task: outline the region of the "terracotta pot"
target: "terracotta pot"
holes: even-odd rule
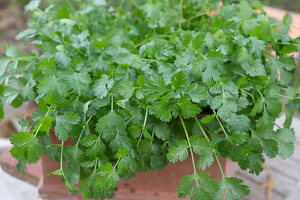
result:
[[[178,180],[185,176],[193,173],[191,158],[184,160],[186,161],[175,163],[177,164],[169,163],[163,170],[157,171],[150,171],[146,173],[137,173],[135,177],[126,181],[122,180],[118,185],[114,200],[173,200],[177,199],[176,191],[178,184]],[[56,162],[49,159],[48,155],[43,155],[39,163],[32,165],[28,165],[29,173],[27,176],[33,176],[31,167],[37,168],[40,173],[40,180],[38,184],[39,194],[43,199],[62,200],[81,199],[81,195],[74,196],[70,193],[58,176],[51,175],[46,178],[46,174],[52,171],[59,169],[59,163]],[[222,158],[220,158],[221,165],[225,172],[226,176],[230,176],[235,168],[229,160]],[[212,166],[205,170],[205,172],[211,173],[216,180],[223,178],[216,162],[215,161]],[[15,168],[16,161],[11,157],[8,151],[5,153],[6,159],[0,159],[1,166],[6,165],[10,162],[11,166],[10,168]],[[39,107],[34,103],[30,103],[25,116],[29,120],[34,111]],[[53,128],[50,133],[51,139],[53,143],[60,143],[58,139],[54,135]],[[24,178],[24,174],[22,180],[30,180],[33,178]],[[15,170],[13,175],[18,177]],[[66,144],[71,144],[71,142],[67,140]],[[37,177],[35,169],[34,177]],[[7,156],[10,156],[9,160]],[[196,156],[196,162],[198,159]],[[3,169],[6,171],[10,171]]]

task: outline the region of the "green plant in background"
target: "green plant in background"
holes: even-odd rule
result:
[[[237,162],[241,168],[255,174],[261,173],[264,160],[263,153],[272,158],[278,155],[284,160],[293,154],[295,135],[290,126],[294,111],[300,109],[300,103],[297,91],[298,82],[295,77],[296,62],[290,52],[299,51],[300,39],[291,39],[287,34],[292,21],[288,13],[282,23],[268,18],[258,1],[233,1],[240,6],[234,5],[232,0],[226,0],[218,14],[210,14],[219,7],[219,1],[174,0],[130,1],[116,1],[108,4],[103,0],[78,1],[74,4],[51,5],[39,10],[40,0],[33,0],[24,9],[32,13],[28,29],[21,32],[15,39],[31,42],[40,50],[24,55],[14,45],[5,46],[6,56],[0,60],[1,103],[18,107],[27,100],[37,102],[40,109],[32,115],[33,123],[26,120],[21,120],[22,131],[11,137],[10,141],[14,146],[11,150],[12,156],[19,160],[18,168],[26,173],[26,163],[36,163],[43,153],[60,163],[60,168],[50,174],[59,175],[72,193],[83,193],[83,198],[99,198],[112,197],[120,178],[129,179],[137,172],[163,169],[169,161],[176,163],[184,160],[191,155],[194,174],[188,174],[179,181],[178,197],[184,198],[191,195],[191,199],[222,199],[224,189],[227,199],[237,199],[248,195],[249,190],[240,179],[225,176],[218,159],[219,155]],[[196,172],[211,166],[215,158],[224,177],[218,182],[205,172]],[[275,120],[281,113],[283,103],[286,114],[285,126],[273,131]],[[52,144],[49,133],[52,126],[61,144]],[[72,145],[64,145],[68,138],[72,138]],[[195,163],[195,155],[199,155],[199,162]],[[279,97],[284,97],[289,101],[281,101]],[[81,181],[79,188],[73,187]],[[68,162],[64,168],[62,162]]]

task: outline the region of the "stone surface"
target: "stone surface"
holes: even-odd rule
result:
[[[18,171],[16,167],[18,161],[13,158],[10,154],[9,151],[11,149],[8,149],[1,155],[0,160],[0,165],[3,170],[4,171],[11,175],[24,181],[35,186],[37,186],[40,180],[41,174],[42,176],[42,171],[41,162],[39,161],[38,163],[34,164],[27,164],[27,174],[24,174]]]
[[[290,28],[290,35],[292,38],[296,38],[300,36],[300,14],[298,13],[291,12],[284,10],[276,8],[268,7],[269,6],[264,6],[264,10],[268,13],[269,16],[275,18],[280,21],[282,21],[286,13],[290,13],[293,19],[293,22],[291,27]]]
[[[5,172],[0,168],[0,195],[1,193],[0,199],[3,200],[41,200],[38,196],[38,192],[36,187],[26,182],[16,178],[12,176]]]

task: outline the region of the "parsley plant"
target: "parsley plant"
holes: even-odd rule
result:
[[[170,162],[182,161],[191,155],[194,174],[188,174],[179,181],[178,197],[183,198],[190,196],[192,200],[222,199],[225,190],[226,199],[238,199],[248,195],[249,190],[240,179],[225,176],[218,158],[222,156],[238,163],[241,168],[257,175],[263,170],[264,154],[272,158],[278,155],[284,160],[293,154],[295,135],[290,126],[294,112],[300,108],[300,100],[297,90],[299,82],[295,76],[296,60],[290,53],[300,50],[300,38],[292,39],[288,34],[292,19],[288,13],[282,22],[269,18],[257,0],[224,0],[220,9],[220,0],[139,0],[123,1],[87,0],[61,1],[55,5],[48,4],[44,10],[40,0],[32,0],[24,9],[32,15],[27,28],[15,38],[35,45],[37,50],[24,55],[16,46],[10,45],[5,46],[6,57],[0,58],[1,105],[7,104],[17,107],[27,101],[35,101],[40,107],[32,116],[33,122],[21,120],[22,131],[9,139],[14,146],[11,150],[12,156],[19,160],[18,168],[25,173],[27,163],[36,163],[43,153],[60,163],[60,168],[50,174],[59,175],[72,193],[82,193],[84,198],[104,199],[112,197],[120,178],[129,179],[137,172],[162,169]],[[219,165],[223,178],[218,181],[212,179],[210,174],[198,171],[210,167],[215,160]],[[274,132],[275,119],[281,114],[283,105],[287,116],[284,125]],[[52,144],[49,134],[52,126],[61,144]],[[64,145],[68,138],[72,138],[72,145]],[[195,163],[195,156],[199,156],[199,162]],[[64,168],[62,162],[68,162]],[[79,188],[73,187],[80,183]]]

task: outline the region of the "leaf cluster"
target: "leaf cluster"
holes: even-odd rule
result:
[[[288,34],[292,18],[288,13],[282,22],[269,18],[258,1],[243,0],[239,1],[225,0],[220,8],[220,1],[174,0],[157,0],[107,1],[103,0],[67,1],[45,6],[38,0],[32,0],[24,9],[31,14],[27,29],[18,34],[16,38],[35,45],[37,50],[24,54],[14,45],[5,46],[6,57],[0,57],[0,83],[1,105],[8,104],[18,108],[23,102],[35,101],[40,108],[32,115],[32,122],[21,120],[22,131],[9,139],[14,146],[11,150],[12,156],[19,160],[18,168],[25,173],[27,163],[36,163],[43,153],[61,164],[59,169],[49,174],[60,176],[72,193],[83,193],[83,198],[100,199],[112,197],[120,178],[129,179],[137,172],[162,169],[170,162],[184,161],[190,155],[194,173],[181,178],[177,192],[180,199],[191,195],[191,199],[222,199],[225,190],[226,199],[238,199],[248,195],[248,187],[242,184],[242,180],[232,177],[226,177],[218,159],[221,156],[232,160],[251,173],[260,174],[265,155],[272,158],[278,155],[285,160],[293,154],[295,135],[290,126],[294,112],[300,110],[300,99],[297,90],[299,82],[295,77],[296,61],[291,53],[300,50],[300,38],[292,39]],[[218,181],[212,179],[210,174],[198,171],[211,166],[214,162],[218,163],[223,177]],[[285,125],[274,132],[275,119],[282,113],[283,107],[286,113]],[[53,144],[50,138],[51,126],[61,144]],[[72,145],[65,145],[66,140],[72,140]],[[63,168],[62,162],[69,163]]]

